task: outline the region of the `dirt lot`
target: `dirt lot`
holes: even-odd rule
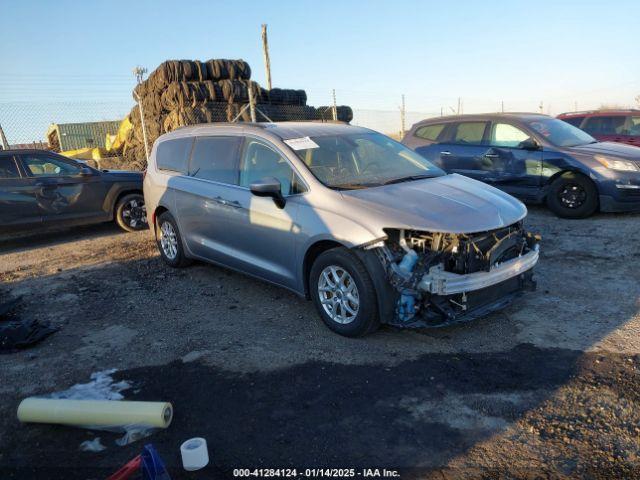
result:
[[[200,264],[174,271],[162,265],[149,232],[126,235],[107,225],[0,242],[0,296],[24,295],[21,316],[50,321],[62,329],[34,348],[0,357],[0,478],[103,478],[138,453],[144,440],[121,448],[114,444],[115,435],[53,426],[20,425],[14,416],[18,403],[25,396],[50,392],[89,380],[90,373],[117,367],[117,377],[134,382],[136,387],[126,398],[173,401],[176,415],[170,428],[148,437],[169,464],[173,479],[229,477],[235,468],[389,467],[431,478],[640,478],[640,245],[638,238],[640,215],[600,215],[584,221],[561,221],[542,209],[532,207],[527,226],[543,235],[541,262],[537,271],[539,288],[504,311],[470,324],[441,330],[403,331],[386,328],[364,339],[346,339],[333,334],[321,324],[310,303],[286,291],[212,266]],[[180,470],[179,444],[194,435],[207,437],[213,466],[195,476]],[[79,443],[99,435],[108,449],[99,453],[79,452]]]

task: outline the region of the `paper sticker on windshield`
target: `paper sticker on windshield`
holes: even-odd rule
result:
[[[308,137],[296,138],[283,141],[294,150],[302,150],[320,148],[311,138],[307,136]]]

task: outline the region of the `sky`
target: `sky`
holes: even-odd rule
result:
[[[8,123],[7,116],[19,116],[21,111],[7,112],[7,102],[39,103],[49,117],[45,102],[84,102],[88,111],[93,103],[110,104],[115,111],[132,107],[133,66],[140,65],[152,70],[165,59],[243,58],[251,64],[254,80],[266,85],[260,34],[261,23],[268,24],[272,77],[274,87],[306,89],[312,106],[331,103],[331,90],[336,89],[337,103],[351,105],[363,119],[396,115],[403,94],[409,117],[455,111],[460,97],[464,113],[499,110],[538,111],[554,114],[569,110],[595,108],[601,105],[639,106],[634,97],[640,94],[640,64],[635,56],[640,1],[608,1],[419,1],[311,0],[233,1],[72,1],[0,0],[0,122]]]

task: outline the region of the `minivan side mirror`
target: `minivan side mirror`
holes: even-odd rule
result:
[[[251,183],[250,190],[254,195],[262,197],[271,197],[278,208],[282,209],[285,207],[286,201],[282,194],[280,181],[274,177],[265,177],[255,182]]]
[[[519,145],[520,148],[526,150],[539,150],[540,146],[533,138],[529,138],[529,139],[522,141]]]
[[[80,170],[80,175],[83,176],[89,176],[93,175],[93,170],[90,168],[86,166],[83,166]]]

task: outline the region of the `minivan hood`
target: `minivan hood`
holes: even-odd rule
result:
[[[526,216],[526,207],[517,199],[495,188],[478,181],[456,174],[432,178],[358,190],[341,191],[344,198],[356,207],[361,207],[364,218],[375,220],[378,228],[399,228],[451,233],[471,233],[492,230],[513,224]]]
[[[566,151],[591,155],[608,155],[624,159],[636,161],[640,161],[640,148],[634,146],[613,142],[599,142],[573,147],[564,147]]]

